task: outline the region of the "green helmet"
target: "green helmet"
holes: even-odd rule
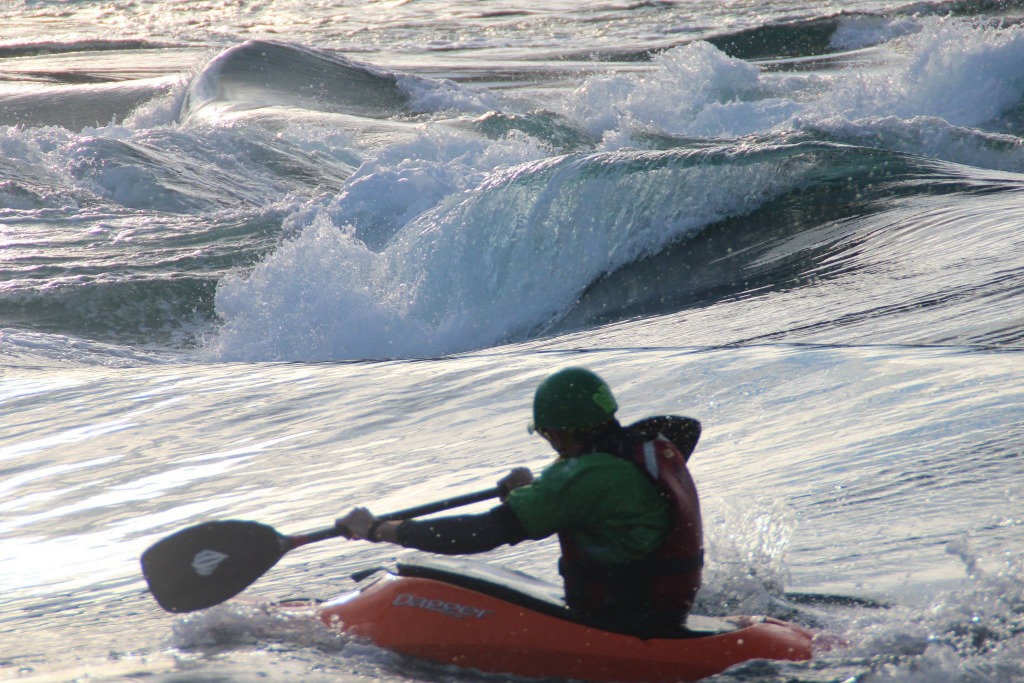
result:
[[[618,407],[610,388],[598,375],[584,368],[570,367],[550,375],[540,384],[535,392],[531,430],[557,429],[561,430],[587,428],[596,425],[613,417]]]

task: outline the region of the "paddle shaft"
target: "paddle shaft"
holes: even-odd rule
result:
[[[438,512],[460,507],[498,497],[501,491],[496,487],[485,490],[469,493],[376,516],[379,521],[391,521],[411,519],[424,516]],[[345,535],[346,529],[339,526],[334,526],[300,534],[284,536],[288,550],[312,543]]]

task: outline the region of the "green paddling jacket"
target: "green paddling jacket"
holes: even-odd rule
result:
[[[632,463],[609,453],[595,452],[574,458],[558,460],[548,467],[530,484],[512,491],[506,502],[516,516],[528,538],[539,539],[558,533],[568,534],[586,558],[600,565],[611,566],[628,564],[645,558],[659,546],[668,531],[670,522],[668,506],[650,479]]]

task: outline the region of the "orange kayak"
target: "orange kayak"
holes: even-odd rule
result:
[[[643,639],[589,625],[565,606],[559,587],[526,575],[469,560],[425,557],[403,562],[362,588],[319,605],[319,618],[330,627],[405,655],[488,672],[521,676],[629,683],[646,683],[696,681],[752,659],[807,661],[812,657],[812,631],[773,618],[744,616],[719,618],[690,615],[685,629],[662,637]]]

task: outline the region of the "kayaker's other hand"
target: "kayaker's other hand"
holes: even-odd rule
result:
[[[523,486],[530,484],[533,480],[533,474],[527,467],[518,467],[513,469],[506,475],[498,481],[497,486],[499,490],[499,496],[502,501],[506,500],[512,491]]]
[[[376,517],[365,507],[356,507],[340,518],[336,520],[335,525],[342,533],[345,537],[355,540],[366,540],[370,539],[371,529],[377,521]]]

